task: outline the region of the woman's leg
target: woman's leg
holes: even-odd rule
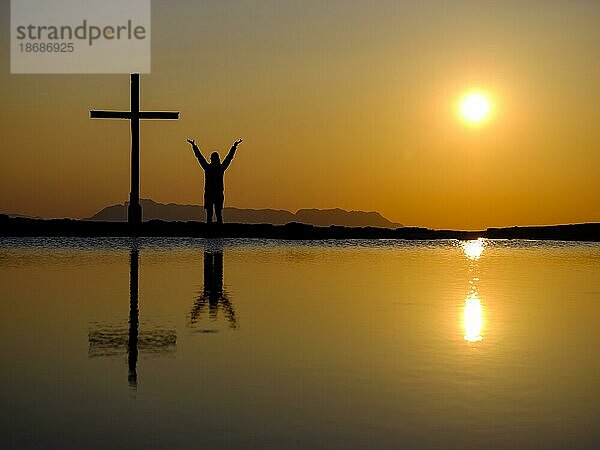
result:
[[[222,224],[223,222],[222,216],[222,212],[224,201],[224,197],[222,193],[221,195],[216,198],[215,197],[214,205],[217,222],[217,223]]]

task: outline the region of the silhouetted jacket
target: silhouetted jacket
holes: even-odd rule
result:
[[[208,163],[207,161],[201,153],[198,147],[194,143],[193,148],[194,153],[205,173],[204,197],[209,199],[218,198],[223,196],[224,186],[223,178],[225,170],[228,168],[236,152],[236,147],[233,145],[222,163]]]

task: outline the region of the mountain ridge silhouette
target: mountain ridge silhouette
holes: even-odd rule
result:
[[[339,208],[325,209],[307,208],[298,210],[295,214],[287,210],[271,209],[254,209],[227,207],[222,211],[225,221],[235,223],[247,223],[252,224],[267,223],[275,225],[282,225],[293,222],[322,226],[336,225],[350,227],[360,227],[371,226],[385,228],[399,228],[404,226],[389,220],[376,211],[347,211]],[[144,221],[155,220],[186,222],[191,221],[204,221],[206,212],[201,205],[184,205],[173,203],[163,204],[150,199],[141,199]],[[102,209],[92,216],[83,220],[112,222],[127,220],[127,208],[128,202],[121,204],[110,205]]]

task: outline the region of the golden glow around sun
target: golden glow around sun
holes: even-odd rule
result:
[[[491,110],[491,103],[488,96],[480,92],[472,91],[467,94],[460,100],[459,109],[461,117],[470,124],[479,124],[485,121],[489,117]]]

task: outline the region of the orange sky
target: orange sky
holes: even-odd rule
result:
[[[377,210],[391,220],[414,226],[472,229],[500,226],[600,221],[600,26],[600,5],[596,1],[503,3],[424,1],[420,2],[308,1],[273,1],[205,2],[153,0],[152,73],[141,77],[143,109],[181,110],[181,121],[143,122],[141,129],[141,196],[162,202],[201,203],[202,174],[185,139],[193,136],[205,154],[216,149],[225,153],[235,138],[245,138],[226,176],[226,206],[295,209],[307,207]],[[108,204],[125,202],[129,193],[129,127],[126,121],[89,120],[88,109],[119,109],[129,107],[128,75],[10,75],[8,48],[9,34],[9,0],[0,0],[0,82],[1,96],[0,211],[51,217],[87,217]],[[467,127],[456,115],[456,101],[473,86],[486,90],[493,100],[493,115],[483,127]]]

